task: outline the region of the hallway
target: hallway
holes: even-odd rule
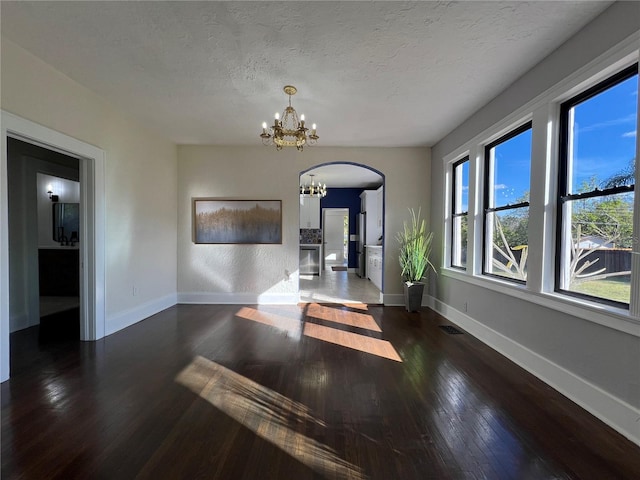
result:
[[[370,280],[361,278],[354,273],[343,271],[324,270],[321,276],[313,275],[300,275],[300,302],[307,302],[336,303],[350,304],[354,303],[377,304],[381,303],[380,295],[381,293]]]

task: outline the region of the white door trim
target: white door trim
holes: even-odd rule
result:
[[[81,263],[81,340],[97,340],[105,335],[105,154],[104,150],[5,111],[1,111],[0,133],[1,137],[0,182],[0,382],[6,381],[10,376],[9,313],[9,282],[8,213],[7,180],[7,138],[12,137],[78,158],[80,162],[81,202],[81,238],[87,239],[81,245],[80,255]]]

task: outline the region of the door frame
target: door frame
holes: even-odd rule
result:
[[[105,155],[104,150],[23,118],[2,110],[0,132],[1,139],[0,178],[0,382],[8,381],[10,374],[10,345],[9,290],[8,201],[7,138],[10,137],[79,159],[80,175],[81,230],[80,238],[85,239],[80,245],[80,340],[96,340],[105,336]]]

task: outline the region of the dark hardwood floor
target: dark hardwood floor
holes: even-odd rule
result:
[[[580,408],[468,334],[449,335],[437,326],[449,323],[428,309],[408,315],[401,307],[314,305],[292,306],[178,305],[98,342],[63,341],[39,344],[37,328],[12,334],[12,379],[2,384],[2,479],[9,479],[347,479],[640,479],[640,449]]]

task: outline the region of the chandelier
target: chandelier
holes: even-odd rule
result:
[[[314,174],[308,174],[311,179],[306,185],[300,185],[300,195],[307,195],[311,197],[325,197],[327,194],[327,189],[326,184],[323,184],[320,182],[316,185],[314,177]]]
[[[287,84],[283,90],[289,97],[289,104],[284,111],[280,120],[279,112],[275,114],[274,126],[268,127],[265,121],[262,125],[262,132],[260,136],[264,145],[275,145],[277,150],[281,150],[284,147],[290,147],[294,146],[301,151],[306,144],[312,145],[315,144],[319,137],[316,133],[316,124],[313,124],[310,133],[307,135],[309,129],[305,127],[305,120],[304,115],[300,115],[300,119],[295,109],[291,105],[291,96],[297,93],[296,87]]]

